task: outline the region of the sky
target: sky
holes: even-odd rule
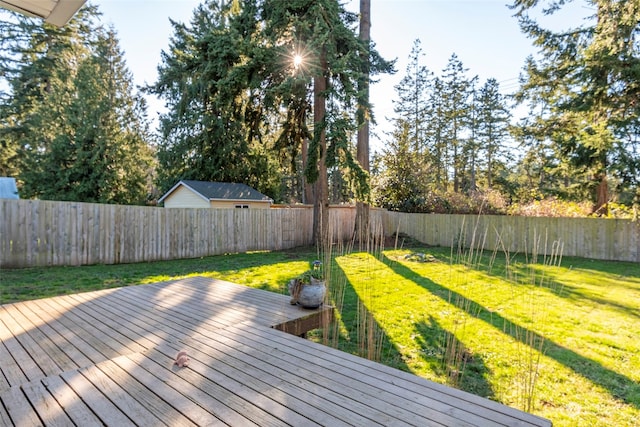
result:
[[[397,59],[395,75],[377,76],[379,81],[371,86],[370,98],[378,125],[372,128],[371,145],[375,151],[384,144],[385,133],[391,130],[387,119],[393,117],[394,88],[405,74],[408,58],[415,40],[419,38],[424,55],[423,64],[436,74],[441,74],[452,54],[456,54],[468,72],[468,78],[478,76],[481,85],[489,78],[496,78],[505,93],[516,89],[518,76],[527,56],[535,52],[531,41],[522,34],[512,11],[506,5],[510,0],[371,0],[371,37],[382,56],[387,59]],[[128,66],[137,86],[155,82],[162,50],[167,50],[173,31],[168,18],[188,24],[195,8],[201,1],[196,0],[93,0],[103,13],[103,23],[115,29]],[[149,96],[149,116],[153,119],[163,107],[162,102]],[[359,0],[347,0],[347,10],[358,11]]]

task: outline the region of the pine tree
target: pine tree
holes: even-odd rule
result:
[[[481,126],[479,118],[478,104],[477,100],[478,96],[478,92],[475,86],[477,80],[477,76],[470,81],[470,99],[468,116],[466,117],[467,137],[464,141],[463,156],[465,163],[463,182],[463,190],[469,194],[476,193],[478,189],[477,174],[483,163],[480,153],[479,127]]]
[[[428,104],[430,107],[427,111],[426,123],[427,122],[428,133],[431,137],[430,159],[434,166],[433,174],[436,188],[443,192],[447,190],[449,181],[449,175],[448,173],[451,162],[447,141],[448,129],[447,121],[445,115],[445,103],[443,82],[439,77],[433,78]]]
[[[16,176],[19,172],[18,162],[19,146],[17,139],[9,135],[7,130],[13,127],[14,121],[12,117],[10,85],[10,80],[15,77],[18,66],[20,48],[25,46],[23,38],[27,35],[16,30],[19,20],[22,16],[0,8],[0,176]]]
[[[356,113],[356,119],[358,128],[357,135],[357,161],[364,172],[370,173],[370,149],[369,144],[370,122],[373,115],[368,107],[370,96],[369,90],[370,84],[369,62],[371,17],[371,0],[360,0],[360,12],[359,37],[363,44],[364,48],[360,53],[361,60],[364,64],[364,69],[358,81],[358,88],[359,96],[358,107]],[[354,235],[359,243],[361,249],[371,233],[369,222],[369,200],[356,200],[356,213],[354,229]]]
[[[283,80],[278,87],[301,86],[306,87],[307,82],[313,81],[313,125],[307,153],[305,176],[308,182],[315,183],[314,224],[314,235],[317,242],[326,243],[328,236],[328,211],[327,170],[338,166],[348,172],[349,181],[353,183],[358,200],[363,200],[369,190],[368,175],[355,159],[351,136],[356,134],[358,123],[346,115],[354,116],[356,107],[366,110],[371,109],[358,88],[364,74],[374,74],[391,69],[391,64],[381,59],[375,50],[356,35],[353,27],[358,20],[354,14],[346,12],[343,6],[335,0],[307,0],[294,2],[266,1],[264,7],[265,34],[279,53],[275,55],[283,60],[296,56],[303,59],[290,79]],[[298,101],[294,106],[301,107],[291,117],[297,118],[296,122],[282,125],[286,129],[299,128],[306,129],[308,120],[308,105]],[[289,140],[286,145],[299,145],[301,141]]]
[[[94,8],[85,8],[79,12],[75,19],[61,29],[46,25],[42,25],[34,19],[5,11],[0,12],[4,18],[1,23],[2,57],[0,61],[3,93],[3,101],[0,105],[0,140],[3,146],[8,148],[0,157],[2,164],[0,168],[18,177],[25,171],[29,172],[31,167],[37,168],[38,164],[30,164],[25,157],[30,153],[43,153],[57,132],[66,130],[59,117],[60,110],[69,100],[68,92],[77,69],[77,59],[87,55],[87,48],[76,41],[92,36],[86,31],[87,23],[95,12]],[[21,182],[21,194],[29,196],[31,182]]]
[[[335,0],[285,2],[268,0],[253,0],[229,5],[209,1],[196,10],[191,27],[174,23],[174,34],[169,52],[164,53],[158,82],[149,89],[167,100],[169,111],[161,120],[163,135],[158,159],[165,170],[165,180],[174,177],[242,181],[272,170],[260,166],[272,164],[264,154],[283,159],[282,163],[290,165],[287,175],[295,177],[299,163],[304,165],[306,181],[315,183],[316,213],[315,241],[326,240],[329,171],[345,171],[359,197],[366,193],[368,184],[367,175],[356,161],[353,138],[356,132],[355,109],[361,99],[357,83],[367,68],[361,53],[368,50],[354,33],[355,15],[348,12]],[[368,56],[373,74],[389,67],[372,49]],[[313,82],[313,97],[308,93]]]
[[[499,85],[495,78],[488,79],[480,90],[476,99],[477,121],[477,137],[480,149],[485,161],[486,187],[492,189],[494,182],[494,176],[496,172],[496,164],[500,161],[504,162],[509,160],[508,146],[507,141],[509,137],[509,128],[511,115],[504,95],[500,93]]]
[[[168,52],[163,52],[158,81],[147,90],[163,98],[169,111],[160,118],[161,139],[158,148],[159,170],[158,182],[161,188],[167,189],[180,179],[194,179],[210,181],[242,182],[274,196],[271,184],[274,180],[268,167],[269,160],[255,144],[261,137],[260,121],[263,107],[250,85],[256,71],[246,59],[258,53],[250,40],[256,30],[255,2],[245,2],[242,10],[236,10],[236,4],[208,1],[196,8],[190,26],[172,21],[174,31]]]
[[[624,187],[637,188],[639,177],[635,174],[623,174],[623,170],[637,170],[638,163],[636,130],[640,114],[640,105],[637,101],[640,91],[640,48],[638,26],[640,19],[640,2],[624,0],[589,0],[589,5],[593,7],[594,15],[576,27],[555,32],[544,28],[529,14],[538,12],[537,8],[542,7],[545,15],[553,14],[566,6],[564,2],[517,0],[511,6],[516,12],[523,32],[533,39],[540,50],[539,59],[529,58],[525,69],[526,77],[519,95],[519,100],[532,99],[538,104],[551,106],[547,114],[538,123],[549,144],[558,144],[558,151],[571,159],[577,175],[585,176],[582,183],[593,191],[594,212],[605,214],[610,197],[608,188],[611,177],[616,177]]]
[[[76,94],[65,116],[73,120],[75,155],[74,169],[68,179],[74,191],[74,200],[127,204],[145,204],[149,195],[148,176],[152,158],[148,143],[150,139],[146,117],[146,105],[144,99],[134,92],[132,76],[126,67],[114,30],[99,34],[94,53],[81,64],[75,83]]]
[[[413,123],[399,117],[395,122],[394,130],[389,136],[389,140],[378,160],[377,171],[374,182],[374,198],[376,205],[392,211],[411,212],[424,212],[430,191],[427,169],[423,161],[415,153],[413,134]]]
[[[451,172],[454,192],[461,191],[466,162],[463,132],[469,121],[470,111],[471,82],[466,75],[467,70],[454,52],[450,58],[442,74],[443,117],[446,122],[446,139],[451,159]]]
[[[399,83],[395,86],[396,98],[393,102],[394,106],[394,129],[388,136],[388,141],[378,161],[380,172],[375,181],[375,198],[379,206],[392,210],[408,212],[421,212],[424,208],[429,192],[433,190],[434,182],[433,164],[430,149],[431,125],[435,117],[429,114],[435,111],[429,107],[429,97],[432,92],[430,85],[431,72],[422,64],[423,53],[419,39],[413,44],[405,74]]]
[[[144,104],[141,98],[133,95],[132,79],[126,68],[114,32],[106,32],[94,22],[99,13],[95,7],[85,7],[62,30],[46,25],[36,26],[27,19],[18,21],[13,28],[15,32],[23,35],[24,43],[14,45],[14,57],[20,57],[19,64],[9,78],[12,100],[2,111],[3,122],[7,124],[2,130],[3,139],[11,140],[18,148],[18,174],[22,187],[20,193],[26,197],[108,203],[145,203],[149,190],[147,184],[151,160]]]
[[[428,150],[428,145],[429,138],[427,114],[428,106],[428,98],[431,83],[430,79],[432,74],[422,62],[424,55],[420,40],[415,40],[409,57],[409,62],[406,69],[405,75],[395,88],[397,98],[394,102],[394,112],[396,117],[404,119],[410,126],[411,130],[410,135],[410,139],[412,142],[413,150],[416,155],[424,155]]]

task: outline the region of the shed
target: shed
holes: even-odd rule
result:
[[[17,187],[15,178],[9,177],[0,177],[0,199],[19,199],[19,195]]]
[[[185,180],[181,180],[159,199],[157,203],[164,203],[164,208],[270,208],[273,200],[248,185],[239,183],[208,182],[204,181]]]

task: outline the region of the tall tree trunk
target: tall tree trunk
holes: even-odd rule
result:
[[[493,150],[489,149],[487,155],[487,184],[489,189],[492,189],[493,185],[492,176],[493,170],[492,172],[493,166],[493,156],[492,151]]]
[[[472,151],[470,162],[470,166],[469,179],[470,180],[468,189],[469,191],[474,193],[477,191],[476,174],[476,156],[475,147]]]
[[[315,204],[314,186],[308,182],[302,173],[303,180],[302,197],[302,202],[305,204]],[[307,168],[308,158],[308,148],[309,142],[306,137],[302,142],[302,148],[301,153],[303,161],[303,165],[302,169],[304,172]]]
[[[369,69],[368,65],[369,57],[370,35],[370,0],[360,0],[360,25],[359,36],[366,46],[366,50],[360,54],[365,57],[366,69],[358,83],[362,101],[358,106],[357,119],[359,125],[357,137],[357,159],[360,165],[366,172],[370,172],[369,157],[369,121],[370,113],[367,106],[369,99]],[[355,238],[359,243],[360,250],[362,250],[370,230],[369,223],[369,205],[364,201],[357,201],[356,205],[355,234]]]
[[[326,102],[325,94],[328,85],[326,73],[327,73],[327,64],[326,53],[323,49],[320,60],[321,70],[321,74],[314,78],[314,133],[320,132],[316,136],[319,141],[320,156],[318,162],[318,177],[314,185],[314,193],[315,197],[314,206],[314,240],[319,248],[323,249],[328,248],[329,240],[328,226],[329,222],[328,201],[328,178],[326,160],[327,151],[326,132],[325,126]]]
[[[601,172],[596,178],[598,182],[596,190],[596,203],[593,212],[600,216],[608,216],[608,189],[607,176],[605,172]]]

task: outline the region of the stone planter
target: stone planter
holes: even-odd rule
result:
[[[324,301],[326,293],[326,284],[324,280],[319,280],[311,277],[311,283],[303,283],[296,279],[291,280],[288,286],[289,292],[292,297],[291,303],[300,305],[304,308],[314,309],[319,307]]]
[[[298,296],[298,304],[305,308],[317,308],[323,303],[326,292],[326,286],[324,281],[320,281],[312,278],[311,283],[302,285],[300,292]]]

